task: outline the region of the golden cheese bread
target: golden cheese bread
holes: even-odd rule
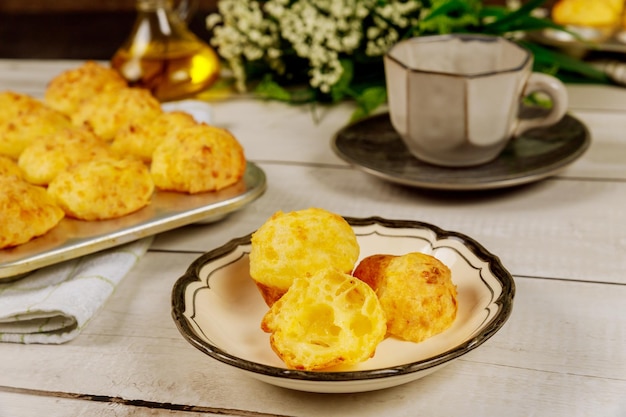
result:
[[[233,135],[227,130],[204,124],[196,124],[190,127],[185,128],[166,138],[157,146],[152,155],[151,171],[156,187],[161,190],[181,192],[193,194],[202,192],[215,191],[225,188],[238,182],[243,176],[246,167],[246,163],[243,148]]]
[[[118,131],[133,123],[139,124],[148,123],[162,113],[160,103],[148,90],[139,88],[120,88],[122,89],[105,90],[85,101],[71,116],[72,123],[76,126],[83,126],[89,128],[97,135],[103,139],[109,141],[113,140]]]
[[[45,106],[42,102],[28,95],[11,91],[2,91],[0,94],[0,126],[12,121],[18,116],[23,113],[28,113],[34,110]]]
[[[69,127],[38,139],[25,148],[19,157],[18,164],[24,174],[24,179],[33,184],[46,186],[61,172],[76,164],[97,158],[111,155],[111,151],[105,142],[88,129],[76,127]]]
[[[48,192],[65,212],[67,216],[83,220],[100,220],[116,218],[135,212],[149,204],[154,190],[154,185],[148,169],[140,160],[131,159],[98,158],[94,160],[77,164],[58,174],[50,183],[48,187]]]
[[[288,290],[294,279],[310,277],[322,269],[332,267],[344,273],[350,273],[354,267],[359,255],[360,249],[354,231],[343,217],[320,208],[312,208],[289,212],[277,211],[251,236],[250,273],[266,303],[270,306]]]
[[[12,159],[6,156],[0,155],[0,176],[15,176],[19,178],[23,178],[23,173],[16,162]]]
[[[54,109],[67,115],[72,115],[87,101],[96,95],[106,91],[121,89],[127,87],[127,82],[116,70],[93,61],[87,61],[81,66],[63,71],[52,79],[47,86],[44,97],[46,104]]]
[[[181,111],[164,112],[159,101],[146,89],[130,87],[117,71],[89,60],[83,65],[61,72],[48,83],[43,100],[13,91],[0,91],[0,176],[20,178],[30,185],[48,186],[47,196],[64,215],[87,221],[95,221],[121,217],[139,210],[151,202],[156,182],[161,190],[190,194],[217,191],[230,187],[226,193],[239,192],[246,186],[241,180],[247,167],[243,148],[234,136],[226,130],[196,122],[191,114]],[[25,239],[6,239],[9,245]],[[34,235],[26,228],[23,236]]]
[[[309,277],[296,278],[286,293],[271,307],[262,320],[261,327],[265,332],[271,333],[270,344],[275,353],[283,360],[288,368],[302,370],[317,370],[339,365],[350,365],[364,361],[373,356],[379,343],[384,339],[386,332],[386,319],[376,294],[366,283],[333,268],[324,268]]]
[[[66,116],[44,105],[39,105],[32,102],[23,101],[22,104],[27,103],[24,107],[17,112],[12,118],[0,124],[0,155],[4,155],[12,158],[16,160],[24,149],[37,138],[53,133],[66,127],[70,126],[70,121]]]
[[[355,268],[353,275],[366,283],[375,290],[387,318],[387,334],[407,341],[420,342],[445,330],[452,325],[456,317],[457,309],[457,289],[452,280],[450,269],[435,257],[422,253],[414,252],[399,256],[380,254],[366,257]]]
[[[152,155],[157,146],[164,140],[175,135],[185,128],[193,126],[197,123],[191,114],[180,111],[173,111],[171,112],[164,112],[148,123],[132,123],[117,132],[111,145],[111,149],[119,155],[132,155],[147,163],[152,162]]]
[[[44,234],[57,225],[64,216],[63,210],[57,206],[49,196],[44,188],[30,184],[16,176],[9,175],[0,177],[0,249],[16,246],[27,242],[36,237]]]

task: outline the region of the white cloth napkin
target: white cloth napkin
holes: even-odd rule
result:
[[[50,266],[37,270],[15,281],[0,284],[0,342],[55,344],[65,343],[76,337],[110,296],[123,278],[147,250],[153,238],[145,238],[135,242]]]

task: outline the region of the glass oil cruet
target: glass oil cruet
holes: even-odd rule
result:
[[[119,71],[126,78],[130,85],[149,89],[159,101],[169,101],[191,96],[210,87],[218,79],[220,68],[219,58],[213,49],[189,30],[186,23],[184,13],[189,9],[188,0],[182,0],[176,9],[172,0],[136,0],[137,16],[131,34],[114,55],[111,61],[111,66]]]

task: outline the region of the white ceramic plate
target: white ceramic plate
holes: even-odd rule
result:
[[[356,366],[334,368],[323,371],[299,371],[287,369],[269,346],[269,336],[260,329],[261,319],[268,309],[249,275],[250,235],[236,239],[198,258],[175,284],[172,293],[172,315],[183,337],[194,346],[211,357],[241,370],[262,381],[279,386],[303,391],[333,393],[370,391],[395,386],[424,377],[479,346],[498,331],[510,315],[515,289],[513,278],[496,257],[472,239],[459,233],[445,231],[428,224],[412,221],[394,221],[375,217],[363,219],[346,218],[355,230],[361,249],[361,258],[378,253],[399,255],[414,251],[432,254],[451,268],[453,280],[458,288],[458,315],[451,328],[421,343],[404,342],[393,338],[387,338],[379,345],[374,357]]]

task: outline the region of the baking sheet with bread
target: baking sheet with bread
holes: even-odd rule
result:
[[[223,190],[239,182],[244,177],[246,162],[243,147],[229,131],[197,121],[183,111],[163,111],[160,102],[146,90],[130,87],[115,70],[89,60],[81,66],[62,72],[48,83],[43,100],[12,91],[0,92],[0,178],[0,249],[15,247],[50,232],[65,218],[87,221],[103,221],[127,216],[150,205],[156,190],[192,195]],[[12,197],[19,191],[37,197],[20,199]],[[63,215],[50,215],[50,206],[55,206]],[[16,228],[16,224],[27,223],[38,226]]]
[[[439,260],[431,255],[416,252],[400,255],[378,254],[367,256],[359,262],[359,246],[354,231],[344,218],[326,210],[316,207],[284,213],[280,211],[271,216],[251,237],[250,262],[250,275],[269,309],[260,323],[261,329],[270,334],[270,346],[288,368],[302,370],[321,370],[338,365],[353,365],[375,356],[377,346],[387,337],[418,343],[444,331],[452,325],[457,315],[457,289],[449,268]]]

